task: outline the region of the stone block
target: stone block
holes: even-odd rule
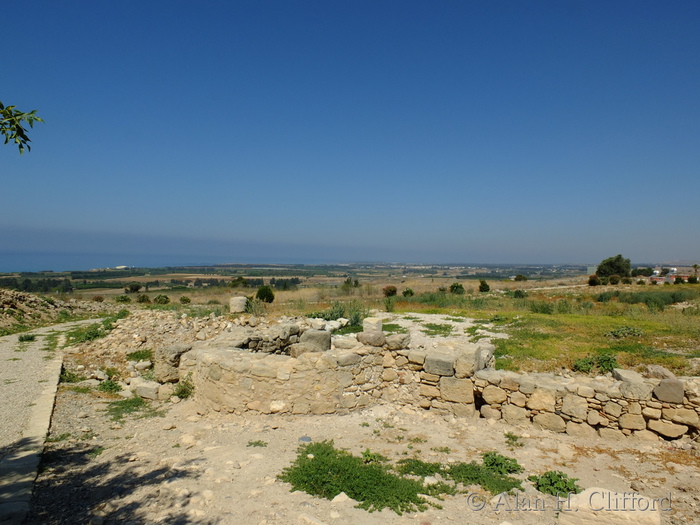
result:
[[[596,410],[590,410],[587,416],[587,423],[592,426],[596,426],[601,425],[605,426],[609,423],[608,419],[603,416]]]
[[[241,313],[245,312],[248,300],[246,297],[231,297],[229,301],[230,313]]]
[[[468,379],[461,379],[444,376],[440,378],[439,387],[442,399],[447,401],[459,403],[465,403],[469,404],[474,402],[473,385],[472,381]]]
[[[375,317],[368,317],[363,320],[363,331],[368,332],[373,332],[377,331],[382,332],[383,328],[383,324],[382,319]]]
[[[426,352],[421,350],[411,350],[407,356],[409,362],[415,364],[423,365],[425,361],[426,357]]]
[[[359,355],[353,352],[345,352],[337,355],[336,359],[339,366],[349,366],[354,365],[360,362],[361,358]]]
[[[556,401],[554,395],[547,391],[540,389],[535,389],[528,399],[526,406],[532,410],[538,410],[550,412],[554,412]],[[521,381],[521,389],[523,383]]]
[[[566,422],[566,433],[571,436],[583,438],[586,440],[590,440],[598,437],[596,430],[589,425],[585,423],[576,423],[572,421]]]
[[[510,403],[518,407],[525,407],[527,402],[527,396],[520,392],[512,392],[509,396]]]
[[[619,417],[622,412],[622,407],[618,404],[612,401],[608,401],[603,408],[604,413],[615,418]]]
[[[683,403],[684,391],[684,385],[682,381],[675,379],[662,379],[658,385],[653,390],[653,394],[659,401],[668,403],[681,404]]]
[[[595,391],[594,389],[590,387],[585,385],[582,385],[578,387],[577,391],[578,395],[584,398],[593,398],[595,395]]]
[[[137,378],[133,378],[129,386],[131,391],[136,395],[143,398],[155,400],[158,399],[158,392],[161,385],[155,381],[148,381],[142,378],[138,377]]]
[[[679,408],[677,409],[664,409],[662,417],[675,423],[691,426],[696,428],[700,427],[699,420],[700,418],[695,410],[683,408]]]
[[[646,429],[646,422],[643,416],[639,415],[631,414],[628,413],[621,416],[618,421],[619,426],[624,429],[637,430],[642,430]]]
[[[512,405],[503,405],[501,408],[502,417],[507,423],[512,424],[519,424],[529,420],[529,413],[526,409],[522,408]]]
[[[649,420],[647,423],[647,428],[665,437],[673,439],[677,438],[683,435],[688,431],[688,427],[684,425],[680,425],[659,420]]]
[[[484,402],[490,405],[501,404],[507,400],[507,393],[502,389],[493,385],[489,385],[483,389],[482,396]]]
[[[492,419],[496,420],[501,419],[502,414],[500,410],[493,408],[488,405],[483,405],[480,410],[481,416],[487,419]]]
[[[598,433],[601,438],[607,440],[618,441],[623,439],[626,437],[620,430],[609,428],[599,428]]]
[[[641,381],[638,382],[624,381],[620,385],[620,393],[625,399],[632,400],[646,400],[651,399],[651,395],[655,385]]]
[[[310,352],[324,352],[330,350],[331,346],[331,333],[324,330],[315,330],[311,329],[304,332],[301,336],[299,341],[307,347]]]
[[[424,369],[426,372],[441,376],[454,376],[454,356],[447,354],[439,354],[435,353],[426,356],[424,364]],[[410,353],[409,355],[409,361],[410,359]]]
[[[625,382],[643,382],[644,379],[642,375],[632,370],[623,369],[619,368],[615,368],[612,372],[613,377],[617,380]]]
[[[395,370],[390,368],[385,368],[387,369],[384,369],[381,376],[383,381],[390,382],[394,381],[398,379],[398,375],[396,371]]]
[[[674,379],[677,377],[673,373],[664,367],[660,365],[654,364],[647,364],[645,368],[646,375],[651,378],[662,379]]]
[[[368,346],[375,347],[382,347],[386,342],[386,337],[384,333],[380,331],[363,331],[356,335],[358,341],[363,344]]]
[[[642,409],[642,415],[647,418],[650,419],[660,419],[662,414],[661,410],[659,409],[648,407],[646,407]]]
[[[421,384],[419,388],[419,395],[430,398],[436,398],[440,397],[440,391],[437,387],[429,385]]]
[[[560,433],[566,432],[566,422],[559,415],[552,413],[539,413],[533,419],[533,424],[539,428]]]
[[[386,345],[389,350],[399,350],[408,348],[410,345],[410,335],[406,333],[404,334],[400,333],[398,334],[392,334],[386,337]]]
[[[588,408],[588,403],[585,399],[575,394],[567,394],[563,399],[561,411],[565,414],[578,419],[585,420],[587,416]]]
[[[157,348],[154,357],[154,376],[155,380],[162,383],[171,382],[177,382],[179,379],[179,372],[178,368],[180,363],[181,356],[192,349],[192,344],[175,344],[168,346]]]

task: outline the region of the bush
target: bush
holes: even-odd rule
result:
[[[385,286],[382,290],[385,297],[391,297],[397,295],[397,287],[392,285],[387,285],[389,286]]]
[[[32,334],[22,334],[18,336],[18,341],[21,342],[31,342],[36,340],[36,335]]]
[[[148,295],[144,294],[139,294],[137,297],[136,302],[139,303],[150,303],[151,301]]]
[[[465,293],[465,289],[461,283],[454,283],[452,284],[451,284],[449,289],[451,294],[455,294],[462,295]]]
[[[95,302],[104,302],[104,296],[100,295],[96,295],[92,297],[92,301]]]
[[[180,304],[186,305],[191,303],[191,299],[189,297],[185,296],[181,296],[179,300]]]
[[[687,282],[690,284],[698,284],[698,277],[696,276],[690,276]]]
[[[527,293],[525,291],[518,289],[513,292],[513,297],[517,299],[525,298],[527,297]]]
[[[570,478],[564,473],[560,471],[549,471],[540,476],[529,476],[528,480],[533,482],[536,489],[543,493],[559,497],[566,497],[570,494],[575,494],[579,493],[583,490],[576,484],[577,478]]]
[[[637,285],[646,285],[646,281],[644,279],[640,279],[637,281]]]
[[[181,379],[176,386],[174,391],[174,395],[181,399],[186,399],[190,397],[194,392],[194,385],[192,381],[192,373],[190,372],[186,377]]]
[[[609,283],[612,285],[616,285],[620,283],[621,277],[618,275],[613,275],[609,276]]]
[[[480,280],[479,288],[479,292],[485,293],[490,291],[490,287],[486,281],[484,280]]]
[[[121,385],[117,382],[111,379],[107,379],[109,380],[102,381],[98,387],[98,390],[109,393],[116,393],[122,390]]]
[[[114,298],[115,303],[129,303],[131,302],[131,298],[126,295],[119,295]]]
[[[514,281],[518,282],[522,281],[526,281],[528,280],[527,277],[521,274],[518,274],[514,279]]]
[[[597,267],[596,274],[600,277],[617,275],[618,276],[630,276],[631,272],[631,265],[630,260],[622,257],[623,256],[619,254],[614,257],[611,257],[602,261]]]
[[[163,294],[158,294],[153,300],[154,303],[160,305],[165,305],[170,303],[170,299],[167,295]]]
[[[405,288],[402,293],[403,297],[410,297],[414,296],[414,291],[410,288]]]
[[[674,284],[684,284],[685,282],[685,281],[682,277],[678,276],[674,279]]]
[[[269,285],[264,285],[259,287],[256,293],[256,298],[263,302],[267,303],[271,303],[274,301],[275,295],[272,289]]]
[[[629,277],[625,277],[621,279],[621,283],[627,285],[631,285],[632,283],[632,279]]]

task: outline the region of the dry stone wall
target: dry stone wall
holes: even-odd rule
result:
[[[675,438],[697,432],[700,427],[700,378],[645,378],[636,372],[617,369],[609,377],[560,376],[552,374],[524,374],[494,369],[493,346],[488,342],[440,345],[433,349],[412,348],[408,334],[385,335],[374,319],[368,319],[364,331],[354,336],[334,336],[325,349],[311,346],[295,352],[294,347],[303,343],[292,343],[291,354],[252,352],[228,333],[197,345],[180,358],[179,376],[193,378],[197,402],[212,410],[239,414],[249,411],[265,413],[318,414],[343,413],[382,402],[414,406],[460,417],[480,417],[503,420],[511,424],[532,424],[548,430],[586,437],[600,436],[610,438],[634,435],[643,439]],[[303,327],[298,333],[320,332]]]

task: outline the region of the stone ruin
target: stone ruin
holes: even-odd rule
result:
[[[676,378],[662,367],[648,367],[650,378],[629,370],[617,369],[609,377],[560,376],[549,373],[524,374],[494,369],[493,344],[484,340],[474,343],[446,343],[431,349],[412,347],[409,334],[384,335],[380,318],[365,318],[362,333],[332,336],[334,327],[321,320],[283,323],[259,330],[254,317],[230,330],[191,345],[178,345],[162,348],[156,355],[156,379],[165,383],[188,377],[195,385],[195,401],[204,408],[218,412],[240,414],[250,411],[265,414],[341,414],[383,402],[418,407],[457,417],[480,417],[503,420],[512,424],[529,423],[548,430],[586,437],[598,436],[612,438],[634,435],[642,439],[672,439],[697,432],[700,427],[700,378]]]

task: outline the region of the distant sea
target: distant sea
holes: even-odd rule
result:
[[[35,252],[29,253],[0,251],[0,273],[54,271],[81,271],[99,268],[112,268],[118,266],[127,266],[153,268],[172,266],[211,265],[237,262],[225,257],[209,257],[198,255],[183,256],[147,254],[135,256],[131,254],[124,256],[105,254],[50,252]]]

